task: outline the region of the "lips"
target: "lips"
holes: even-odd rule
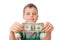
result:
[[[33,19],[28,19],[31,20],[35,20]]]

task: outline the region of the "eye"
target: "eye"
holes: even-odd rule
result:
[[[33,15],[36,15],[38,13],[33,13]]]
[[[27,13],[27,15],[30,15],[30,13]]]

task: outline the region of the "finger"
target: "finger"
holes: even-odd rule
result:
[[[16,26],[17,30],[19,31],[23,31],[24,27],[23,29],[21,26]]]
[[[44,31],[47,32],[53,28],[51,27],[49,27],[49,28]]]
[[[16,31],[21,31],[19,27],[20,24],[16,22],[12,25],[12,26],[10,30],[12,31],[13,29],[14,33]]]
[[[15,24],[20,25],[20,23],[16,22],[15,23]]]
[[[11,30],[14,32],[20,32],[14,28]]]
[[[21,31],[20,27],[19,29],[18,27],[19,26],[15,27],[16,32],[17,31]]]
[[[16,23],[15,25],[18,29],[23,28],[24,28],[24,25],[20,24],[18,24]]]
[[[47,25],[49,26],[44,27],[46,28],[41,31],[46,31],[49,27],[50,24]]]
[[[24,27],[17,25],[15,25],[18,29],[22,28],[23,30]]]
[[[24,25],[23,24],[19,25],[23,28],[24,28]]]
[[[18,32],[22,30],[18,27],[20,26],[15,25],[11,28],[15,31],[19,31]]]
[[[15,26],[16,25],[23,27],[24,27],[24,25],[17,22],[15,22]]]
[[[52,24],[50,24],[48,29],[47,30],[47,31],[51,29],[52,28],[53,28]]]
[[[49,24],[49,22],[45,22],[47,23],[45,24],[42,30],[44,30]]]
[[[21,26],[21,24],[17,22],[15,22],[15,25]]]
[[[21,31],[25,31],[23,30],[25,29],[21,28],[20,27]]]
[[[44,30],[47,32],[49,31],[54,27],[50,24],[48,29]]]
[[[49,29],[45,32],[52,32],[54,28],[53,27]]]

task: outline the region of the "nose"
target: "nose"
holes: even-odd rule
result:
[[[30,17],[33,17],[33,14],[31,12]]]

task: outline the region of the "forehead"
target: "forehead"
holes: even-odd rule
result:
[[[25,12],[32,11],[30,12],[34,11],[32,12],[37,12],[37,9],[35,7],[31,7],[30,9],[30,7],[26,7],[25,10]]]

